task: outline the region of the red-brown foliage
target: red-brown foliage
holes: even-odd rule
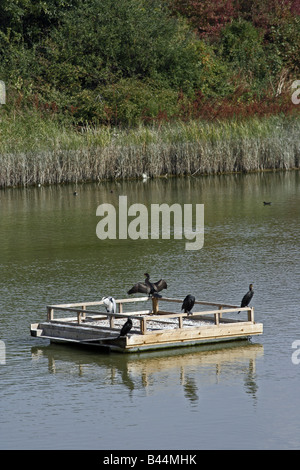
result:
[[[170,0],[170,6],[173,11],[178,13],[187,18],[188,20],[200,37],[207,37],[212,38],[216,37],[225,25],[234,19],[239,18],[252,22],[254,26],[261,28],[267,34],[271,26],[279,25],[286,21],[295,15],[300,15],[300,0]]]
[[[263,117],[281,114],[288,115],[295,115],[300,112],[300,107],[292,103],[290,94],[286,93],[276,97],[268,95],[262,98],[257,98],[250,101],[242,101],[241,97],[245,90],[238,89],[233,97],[229,98],[221,98],[209,99],[205,98],[201,91],[196,94],[194,100],[187,101],[181,92],[178,103],[179,107],[178,113],[169,117],[166,112],[161,111],[155,118],[147,116],[146,110],[143,117],[144,123],[168,121],[179,119],[183,121],[187,121],[195,119],[199,119],[208,121],[234,119],[241,120],[252,117]]]
[[[190,23],[194,28],[200,37],[207,36],[213,36],[218,35],[219,31],[230,21],[234,18],[236,18],[238,13],[236,9],[236,0],[171,0],[171,8],[182,15],[187,18]]]

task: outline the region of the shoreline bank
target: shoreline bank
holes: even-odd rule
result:
[[[118,179],[138,179],[145,173],[148,177],[198,175],[207,175],[275,170],[300,169],[300,120],[283,117],[262,118],[239,122],[234,121],[209,123],[197,121],[186,123],[169,123],[156,127],[142,126],[136,129],[88,128],[77,131],[61,127],[56,123],[45,124],[42,133],[38,125],[30,124],[30,129],[18,129],[12,140],[3,140],[0,149],[0,188],[71,183],[97,182]]]

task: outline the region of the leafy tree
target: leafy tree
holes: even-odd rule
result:
[[[161,2],[154,0],[104,0],[86,0],[83,9],[80,5],[63,15],[60,26],[53,31],[44,45],[44,57],[49,62],[60,64],[59,70],[55,73],[60,75],[59,81],[69,86],[71,81],[78,79],[88,88],[95,88],[100,84],[115,81],[121,78],[150,78],[162,82],[167,86],[171,86],[188,88],[197,86],[200,65],[195,44],[196,39],[188,29],[184,22],[171,18],[167,10],[161,6]]]
[[[273,90],[277,89],[278,78],[284,73],[299,71],[300,43],[300,0],[186,0],[1,0],[0,17],[0,79],[6,81],[8,106],[18,109],[33,108],[40,112],[63,118],[70,116],[75,122],[98,121],[116,124],[124,123],[132,125],[144,120],[175,116],[199,116],[207,98],[227,102],[233,97],[253,102],[258,91],[262,94],[273,82]]]
[[[22,39],[26,44],[31,45],[42,37],[54,26],[59,24],[59,20],[63,12],[68,10],[79,4],[80,0],[20,0],[16,1],[6,0],[1,0],[0,17],[0,28],[3,33],[10,31],[15,35]]]
[[[288,21],[277,27],[273,26],[270,28],[268,50],[272,63],[278,72],[283,68],[295,74],[300,72],[300,16],[295,16]]]
[[[243,75],[247,78],[249,84],[252,84],[255,79],[260,82],[265,78],[268,73],[268,69],[266,61],[266,55],[264,50],[262,37],[259,32],[250,22],[243,20],[234,20],[221,31],[221,52],[224,59],[232,65],[233,69],[242,71]]]

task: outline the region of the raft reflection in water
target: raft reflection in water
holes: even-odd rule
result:
[[[183,387],[185,396],[191,404],[197,402],[199,398],[199,386],[214,384],[238,376],[242,376],[246,393],[256,399],[257,386],[256,379],[256,360],[264,355],[263,344],[254,344],[246,340],[242,340],[234,343],[210,346],[198,346],[172,350],[129,355],[119,354],[100,355],[87,351],[83,356],[78,348],[66,347],[54,344],[32,348],[32,359],[39,361],[48,360],[48,369],[51,374],[73,375],[84,376],[85,380],[101,382],[103,376],[103,386],[121,385],[131,393],[135,389],[149,388],[154,386],[159,388],[169,381]]]

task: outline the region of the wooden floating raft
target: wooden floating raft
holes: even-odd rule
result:
[[[259,335],[263,333],[263,324],[254,322],[254,309],[249,307],[242,308],[238,306],[201,301],[195,301],[194,309],[205,306],[210,309],[196,311],[189,315],[173,311],[159,310],[159,302],[174,303],[180,303],[180,309],[183,300],[164,297],[160,298],[138,297],[140,298],[123,299],[115,300],[118,307],[118,313],[110,313],[92,309],[98,306],[103,306],[103,301],[54,305],[47,306],[47,320],[44,322],[32,324],[30,330],[32,336],[50,340],[50,342],[72,344],[93,347],[104,351],[137,352],[152,349],[157,349],[201,344],[246,339],[254,335]],[[136,311],[123,312],[124,305],[140,302],[148,302],[152,300],[151,309]],[[119,337],[121,328],[129,316],[132,320],[133,326],[127,336]],[[54,314],[59,311],[69,315],[62,318],[55,318]],[[238,318],[233,319],[227,318],[227,314],[233,314],[239,312]],[[246,314],[247,318],[243,320],[242,317]]]

